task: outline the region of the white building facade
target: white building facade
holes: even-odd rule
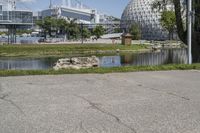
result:
[[[168,32],[161,27],[160,21],[161,15],[159,11],[153,11],[151,6],[154,1],[155,0],[131,0],[126,7],[122,15],[121,20],[121,28],[127,31],[133,23],[138,24],[138,25],[141,29],[142,35],[142,39],[147,40],[164,40],[168,39]]]

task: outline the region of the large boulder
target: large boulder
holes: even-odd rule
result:
[[[99,67],[99,59],[95,56],[91,56],[93,57],[78,57],[68,58],[60,59],[58,60],[53,68],[55,69],[53,70],[68,69],[77,69],[88,68]]]

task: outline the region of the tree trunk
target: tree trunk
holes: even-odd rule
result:
[[[175,0],[173,1],[174,3],[176,18],[176,22],[178,35],[181,41],[183,41],[186,45],[187,43],[187,31],[184,30],[183,22],[182,20],[181,7],[180,0]],[[192,42],[192,54],[193,62],[197,62],[200,61],[200,32],[195,29],[193,33]],[[195,10],[198,15],[199,13],[199,9],[197,8],[195,9],[193,10]],[[200,0],[196,0],[195,2],[199,2]],[[198,18],[197,16],[195,20],[199,19]],[[196,21],[195,24],[197,23]]]
[[[192,49],[193,61],[196,62],[200,62],[200,32],[199,25],[200,15],[199,17],[200,13],[200,7],[199,9],[200,5],[200,0],[194,0],[193,7],[194,10],[196,15],[195,16],[194,30],[193,34],[192,45]]]
[[[178,35],[181,41],[183,41],[186,45],[187,41],[187,35],[185,30],[184,32],[183,20],[182,20],[181,5],[180,0],[174,0],[174,5],[176,18],[176,22]]]
[[[172,30],[171,35],[171,40],[174,40],[174,30]]]
[[[168,39],[171,40],[171,32],[169,31],[168,35]]]
[[[193,39],[192,44],[192,54],[193,62],[200,62],[200,33],[196,32],[193,32],[193,37],[192,41]]]

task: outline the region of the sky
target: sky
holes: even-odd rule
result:
[[[91,8],[96,9],[109,15],[112,15],[116,17],[120,18],[123,11],[126,6],[130,0],[78,0],[85,4],[86,5]],[[20,8],[30,9],[35,11],[45,9],[49,7],[49,0],[17,0],[20,1],[17,6]],[[55,5],[63,0],[52,0],[54,5]]]

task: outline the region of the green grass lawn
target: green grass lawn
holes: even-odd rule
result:
[[[0,57],[37,57],[56,56],[60,56],[74,54],[94,54],[107,53],[111,53],[116,52],[116,51],[118,48],[121,52],[126,51],[136,51],[147,50],[147,46],[145,45],[138,45],[126,46],[122,45],[104,44],[69,44],[65,45],[47,44],[38,44],[36,45],[6,45],[0,46]]]
[[[44,70],[0,70],[0,77],[11,76],[16,76],[33,75],[51,75],[68,74],[81,74],[96,73],[100,74],[109,73],[129,72],[146,71],[158,71],[175,70],[200,70],[200,64],[185,65],[183,64],[176,64],[172,65],[168,65],[152,66],[131,66],[121,67],[103,68],[98,68],[82,69],[78,70],[72,69],[65,69],[57,71],[53,70],[54,69]]]

